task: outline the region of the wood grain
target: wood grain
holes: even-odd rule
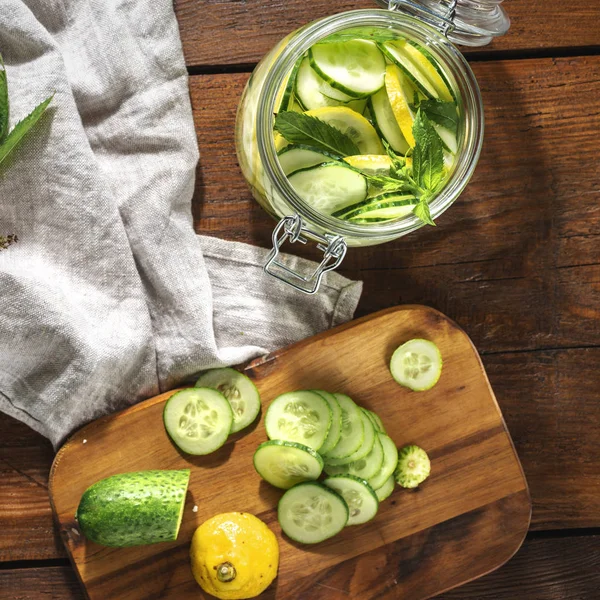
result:
[[[290,0],[286,2],[266,0],[215,0],[208,2],[199,2],[195,0],[176,0],[175,4],[186,58],[188,65],[245,65],[255,63],[284,36],[310,21],[347,10],[377,8],[374,0],[339,1],[334,3],[326,0]],[[570,0],[567,6],[559,0],[529,0],[528,2],[508,1],[504,5],[511,18],[512,25],[507,35],[497,39],[489,46],[479,49],[463,49],[469,54],[506,50],[510,51],[600,45],[600,34],[597,24],[600,19],[600,4],[587,0]]]
[[[33,559],[42,559],[66,556],[64,545],[55,532],[48,493],[48,476],[54,453],[49,442],[34,432],[27,426],[5,415],[0,416],[0,562]]]
[[[425,228],[395,242],[369,248],[350,249],[340,272],[365,283],[358,314],[367,314],[395,303],[426,303],[455,318],[468,332],[481,352],[598,345],[600,337],[600,221],[597,217],[600,180],[597,133],[600,127],[600,57],[487,62],[473,65],[481,86],[486,110],[486,136],[482,156],[472,181],[457,202],[438,221],[438,228]],[[236,105],[248,75],[200,75],[191,79],[191,91],[201,156],[194,206],[196,229],[202,233],[269,246],[273,222],[252,199],[235,160],[233,136]],[[305,251],[297,246],[287,248],[302,255]]]
[[[313,598],[425,598],[487,573],[507,561],[519,547],[528,528],[531,509],[527,485],[500,412],[476,352],[467,336],[443,315],[425,307],[397,307],[331,330],[252,363],[246,370],[260,389],[264,410],[275,396],[287,390],[320,388],[344,391],[379,414],[397,445],[416,441],[429,451],[434,467],[430,480],[416,493],[397,493],[381,506],[377,518],[360,527],[345,529],[341,534],[314,547],[299,547],[282,535],[276,517],[276,504],[281,492],[261,481],[251,468],[253,451],[266,437],[262,424],[209,457],[187,457],[178,453],[167,438],[161,416],[168,393],[114,416],[105,417],[75,434],[56,456],[50,479],[51,498],[66,546],[91,599],[112,597],[133,600],[154,596],[159,589],[161,598],[193,598],[199,594],[189,568],[188,543],[196,527],[212,514],[234,510],[249,512],[262,518],[279,537],[281,555],[277,586],[264,597],[286,599],[306,594]],[[189,493],[178,542],[125,549],[102,548],[84,540],[73,517],[82,492],[93,482],[115,473],[152,468],[179,468],[192,467]],[[387,366],[393,350],[406,338],[427,337],[437,344],[444,358],[444,371],[436,387],[418,397],[394,383]],[[385,577],[372,570],[377,564],[385,573]],[[143,436],[126,435],[130,431],[144,431]],[[190,508],[200,506],[196,514]]]
[[[461,587],[438,596],[438,600],[590,600],[597,597],[597,591],[600,587],[600,535],[551,539],[533,539],[528,537],[519,551],[508,563],[492,573]],[[43,597],[52,600],[84,600],[85,596],[72,568],[68,566],[57,567],[12,569],[0,570],[0,597],[12,600],[38,600]],[[304,596],[301,600],[310,600]]]

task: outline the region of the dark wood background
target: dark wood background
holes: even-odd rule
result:
[[[486,137],[482,157],[471,184],[453,207],[439,219],[437,229],[427,228],[387,245],[350,251],[340,272],[366,283],[357,316],[400,303],[423,303],[437,308],[458,322],[472,338],[480,352],[528,477],[533,501],[532,528],[522,549],[505,567],[443,597],[450,600],[592,600],[599,597],[600,580],[600,3],[596,0],[508,0],[505,5],[513,21],[509,34],[483,49],[465,50],[479,81],[486,106]],[[244,85],[256,61],[285,34],[308,21],[335,11],[372,7],[371,1],[289,0],[175,0],[190,76],[190,85],[201,155],[193,209],[197,232],[268,246],[273,223],[251,198],[236,163],[233,142],[235,108]],[[0,415],[0,598],[10,600],[81,600],[83,596],[53,525],[46,484],[53,453],[48,442],[17,421]]]

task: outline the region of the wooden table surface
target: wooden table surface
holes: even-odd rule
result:
[[[365,283],[357,317],[396,304],[423,303],[441,310],[462,325],[479,349],[530,483],[533,505],[532,528],[521,550],[504,568],[443,596],[447,599],[506,600],[593,600],[600,596],[600,216],[600,2],[596,0],[508,0],[505,5],[512,19],[511,32],[484,49],[466,50],[481,87],[485,104],[486,136],[482,156],[471,183],[456,204],[438,220],[438,228],[425,228],[403,239],[380,246],[350,251],[340,272]],[[193,210],[197,231],[268,247],[273,223],[251,198],[236,162],[233,141],[235,111],[241,91],[256,61],[283,35],[308,21],[335,11],[372,7],[370,0],[332,2],[324,0],[175,0],[190,77],[191,94],[201,153]],[[53,455],[49,442],[15,420],[0,416],[0,596],[1,600],[78,599],[84,598],[53,525],[46,482]]]

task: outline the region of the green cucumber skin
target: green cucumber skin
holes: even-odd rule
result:
[[[157,470],[126,473],[115,475],[99,481],[88,488],[82,496],[77,510],[76,517],[80,528],[85,537],[95,543],[111,547],[126,547],[172,541],[177,539],[182,511],[190,475],[190,469],[165,471]]]

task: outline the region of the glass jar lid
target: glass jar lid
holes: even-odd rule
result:
[[[424,20],[438,29],[453,42],[460,45],[476,47],[486,45],[491,42],[493,38],[505,34],[510,26],[510,19],[501,5],[504,0],[375,0],[379,5],[389,9],[407,13]]]

